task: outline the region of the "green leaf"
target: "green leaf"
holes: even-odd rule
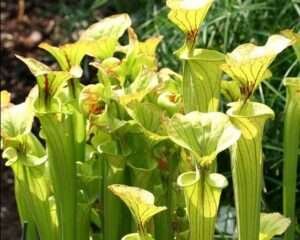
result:
[[[215,112],[203,113],[194,111],[185,115],[177,114],[166,124],[168,134],[171,140],[180,146],[192,152],[200,166],[209,166],[214,160],[218,153],[224,150],[236,142],[240,136],[240,131],[231,124],[229,117],[222,113]]]
[[[77,192],[77,209],[76,220],[77,218],[76,227],[76,238],[79,239],[89,239],[90,235],[90,224],[91,204],[90,199],[86,194],[86,192],[81,189]]]
[[[61,71],[52,71],[47,74],[39,76],[37,79],[37,83],[39,87],[39,93],[40,95],[42,90],[46,96],[47,94],[47,97],[55,97],[58,93],[65,85],[68,80],[72,78],[71,74],[67,73],[69,72]]]
[[[220,67],[234,80],[238,81],[241,85],[241,92],[245,99],[248,99],[261,82],[263,80],[268,76],[267,72],[270,65],[279,53],[292,44],[291,40],[281,35],[273,35],[268,38],[268,40],[264,46],[257,46],[251,43],[243,44],[239,46],[230,53],[227,54],[225,58],[226,63]]]
[[[94,62],[90,63],[90,65],[98,69],[98,74],[97,72],[98,79],[104,86],[103,94],[103,98],[107,101],[108,101],[108,99],[112,98],[113,93],[112,90],[112,82],[115,76],[117,75],[116,70],[118,68],[120,61],[116,58],[112,57],[104,60],[100,63],[98,62]]]
[[[99,186],[103,185],[101,171],[104,169],[101,169],[101,162],[99,165],[99,162],[103,160],[98,158],[99,154],[95,152],[96,150],[94,149],[94,152],[91,152],[89,157],[83,162],[77,162],[77,176],[79,181],[78,182],[78,188],[82,189],[84,193],[85,198],[85,202],[91,204],[98,198],[99,198],[100,196]],[[87,150],[89,145],[86,145]]]
[[[171,10],[168,15],[168,18],[180,28],[185,34],[185,42],[181,48],[176,53],[186,53],[191,56],[195,47],[198,33],[201,26],[214,0],[167,0],[167,5]]]
[[[163,91],[166,91],[180,95],[181,95],[182,91],[182,76],[168,68],[163,68],[159,70],[158,75],[159,81],[162,83],[162,87],[161,87]]]
[[[73,77],[70,73],[62,71],[52,71],[47,74],[43,75],[40,75],[37,79],[38,89],[39,87],[38,95],[39,95],[35,106],[38,111],[52,110],[57,111],[59,110],[55,108],[55,98],[63,88],[66,84],[68,80],[69,80]]]
[[[152,37],[147,39],[143,42],[139,42],[137,39],[133,38],[130,44],[131,44],[130,48],[132,48],[128,58],[132,57],[131,58],[131,62],[135,56],[136,57],[138,61],[136,61],[136,65],[142,65],[154,70],[157,68],[156,51],[156,50],[162,39],[162,35],[157,37]]]
[[[42,63],[32,58],[25,58],[21,56],[17,55],[16,56],[16,57],[26,64],[29,69],[35,77],[42,75],[46,74],[52,71],[51,70],[49,67]]]
[[[162,36],[154,37],[150,38],[143,42],[139,41],[137,36],[133,29],[129,28],[128,31],[129,40],[129,44],[121,49],[126,55],[122,61],[120,65],[118,73],[119,73],[120,78],[119,80],[122,86],[128,82],[133,82],[138,76],[142,71],[156,71],[157,69],[156,51],[158,45],[162,39]]]
[[[88,54],[96,57],[98,52],[103,54],[108,53],[104,56],[106,57],[101,63],[97,62],[90,63],[99,70],[98,75],[99,81],[103,82],[107,87],[108,83],[112,85],[118,83],[124,88],[126,88],[137,80],[140,80],[140,76],[148,72],[155,72],[157,69],[157,61],[155,55],[155,53],[157,46],[161,40],[161,37],[157,37],[151,38],[143,42],[139,42],[135,34],[132,29],[129,29],[129,37],[130,43],[126,46],[119,48],[119,51],[125,53],[125,57],[121,60],[115,57],[111,57],[113,52],[115,51],[115,47],[113,39],[108,39],[107,42],[111,47],[111,51],[106,50],[110,48],[104,44],[94,44],[95,47],[94,50],[92,44],[88,53]],[[100,48],[105,48],[105,52]]]
[[[120,103],[125,106],[132,102],[139,101],[137,102],[142,101],[144,97],[157,87],[159,83],[157,73],[150,71],[144,70],[146,71],[141,71],[132,84],[131,84],[126,88],[122,90],[118,93]]]
[[[31,91],[27,97],[25,102],[17,105],[10,104],[8,103],[9,99],[6,99],[8,106],[1,109],[1,116],[3,116],[1,120],[1,148],[4,149],[3,153],[3,157],[8,159],[7,166],[13,164],[17,159],[21,160],[24,165],[29,166],[36,166],[41,164],[47,160],[45,156],[44,150],[42,146],[35,136],[31,132],[34,117],[33,104],[34,97],[32,96],[34,91]]]
[[[167,5],[171,10],[168,16],[170,20],[176,24],[183,32],[188,33],[193,32],[197,32],[214,0],[167,0]]]
[[[69,72],[65,71],[52,71],[45,65],[38,61],[34,59],[29,58],[25,58],[18,56],[18,58],[24,62],[32,73],[37,79],[38,91],[38,101],[37,106],[40,110],[44,110],[44,108],[49,108],[52,101],[60,91],[65,85],[68,80],[72,78],[72,76]]]
[[[13,105],[9,107],[2,110],[1,111],[2,118],[1,119],[1,137],[6,138],[14,138],[21,135],[29,133],[31,131],[33,120],[34,115],[32,107],[29,102],[25,102],[17,105]]]
[[[146,102],[142,103],[137,102],[132,104],[127,108],[130,116],[135,120],[145,133],[147,135],[152,139],[155,140],[161,140],[166,139],[166,136],[163,136],[164,132],[164,130],[160,127],[162,126],[162,122],[166,117],[161,109],[157,106],[151,103]]]
[[[69,69],[63,69],[62,67],[62,70],[69,70],[74,66],[80,66],[80,64],[83,58],[86,54],[86,45],[89,43],[85,42],[83,42],[79,41],[74,43],[68,44],[66,44],[60,47],[60,48],[62,52],[65,56]]]
[[[131,20],[128,14],[117,14],[119,15],[114,15],[103,19],[99,21],[99,22],[92,25],[81,34],[80,40],[93,40],[98,39],[105,36],[110,37],[115,39],[119,39],[130,26],[131,24]]]
[[[259,240],[271,240],[274,236],[283,234],[286,230],[291,222],[290,219],[285,217],[278,213],[271,213],[267,214],[265,213],[261,213],[260,218],[260,231]]]
[[[3,146],[4,150],[2,156],[8,160],[5,164],[6,166],[10,166],[17,161],[23,165],[29,167],[39,166],[47,161],[47,157],[45,153],[44,149],[38,139],[31,133],[23,134],[15,138],[6,138]]]
[[[157,162],[153,155],[153,146],[148,138],[143,134],[131,133],[133,134],[127,134],[126,136],[128,148],[130,149],[130,154],[126,158],[130,176],[130,182],[133,186],[149,190],[152,189],[154,177],[157,167]]]
[[[47,43],[42,43],[38,46],[43,49],[52,55],[58,63],[61,69],[66,71],[70,69],[70,64],[67,59],[64,52],[58,47],[53,46]]]
[[[86,54],[94,57],[100,60],[102,60],[113,56],[114,53],[119,45],[118,40],[115,38],[109,36],[105,36],[96,40],[90,41],[85,41],[86,46],[85,46],[87,50],[86,49]]]
[[[128,93],[136,93],[145,91],[145,93],[147,93],[154,89],[158,84],[158,78],[156,73],[151,71],[144,71],[140,73],[131,85],[127,88],[124,90]]]
[[[92,52],[89,48],[95,46],[93,45],[89,45],[89,42],[85,41],[80,41],[73,43],[64,45],[59,47],[51,46],[50,44],[46,43],[42,43],[38,46],[45,50],[53,56],[56,60],[63,71],[70,71],[70,73],[72,73],[71,69],[75,67],[78,68],[76,69],[81,68],[80,64],[83,58],[88,52]],[[77,78],[81,77],[81,75],[76,74],[72,77]],[[75,72],[78,73],[78,71]]]
[[[158,207],[154,205],[154,197],[152,193],[143,189],[119,184],[113,184],[108,187],[111,191],[121,199],[127,205],[131,212],[137,225],[141,225],[144,229],[146,223],[155,215],[162,211],[166,210],[166,207]]]
[[[4,164],[7,166],[9,166],[16,162],[18,158],[18,154],[15,148],[11,147],[6,147],[8,148],[5,148],[2,154],[3,159],[8,159],[8,161]]]

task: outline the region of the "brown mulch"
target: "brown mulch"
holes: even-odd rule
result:
[[[17,19],[17,1],[13,1],[9,2],[1,2],[1,59],[0,76],[1,89],[6,89],[12,92],[13,102],[18,103],[24,101],[24,100],[30,89],[34,84],[34,79],[27,69],[15,56],[17,54],[27,57],[33,57],[37,58],[41,55],[42,51],[37,48],[39,43],[49,38],[55,27],[55,20],[46,17],[41,15],[39,9],[30,5],[26,8],[26,12],[22,19]]]

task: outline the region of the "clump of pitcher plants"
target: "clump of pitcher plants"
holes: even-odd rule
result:
[[[269,67],[279,53],[292,45],[299,56],[299,34],[289,30],[270,36],[265,45],[259,46],[249,43],[238,46],[231,52],[226,54],[213,50],[197,48],[197,39],[203,22],[214,0],[168,0],[169,18],[185,36],[184,44],[173,54],[181,63],[182,69],[179,74],[168,68],[160,68],[156,56],[156,50],[161,41],[168,41],[157,35],[141,42],[131,25],[131,18],[126,14],[115,15],[101,20],[83,31],[79,41],[56,47],[44,42],[40,45],[58,64],[54,69],[35,59],[17,56],[36,78],[36,85],[23,103],[15,105],[10,101],[10,92],[1,91],[1,147],[6,166],[12,167],[15,180],[15,194],[20,218],[24,231],[24,240],[172,240],[176,239],[195,240],[210,240],[214,238],[222,191],[229,183],[225,176],[218,172],[217,155],[228,148],[230,153],[237,223],[237,235],[239,240],[267,240],[286,231],[285,240],[295,240],[295,198],[297,161],[300,136],[300,77],[289,77],[284,80],[287,91],[284,137],[284,177],[283,181],[284,199],[284,216],[278,213],[261,213],[263,174],[263,161],[262,142],[265,123],[274,117],[274,111],[266,105],[253,100],[253,94],[260,84],[271,76]],[[92,59],[89,63],[96,71],[95,76],[90,75],[89,84],[83,84],[81,80],[85,70],[82,61]],[[223,98],[229,102],[226,113],[221,112],[220,103]],[[40,123],[39,134],[32,132],[34,119]],[[129,41],[121,44],[119,40],[125,34]]]

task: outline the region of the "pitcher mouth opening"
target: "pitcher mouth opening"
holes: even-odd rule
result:
[[[132,234],[128,234],[121,239],[122,240],[140,240],[140,236],[139,233],[130,233]],[[153,240],[153,239],[149,233],[147,239],[148,240]]]
[[[261,103],[248,101],[244,104],[243,102],[233,102],[228,104],[229,108],[226,112],[227,115],[234,118],[249,118],[264,117],[268,117],[272,118],[274,117],[274,113],[272,109],[266,105]]]
[[[290,86],[299,87],[300,89],[300,77],[287,77],[289,78],[285,78],[283,81],[284,85],[286,86]]]
[[[226,178],[222,175],[217,173],[212,173],[210,174],[209,174],[208,178],[208,182],[210,185],[210,186],[220,189],[222,189],[228,186],[228,182]]]
[[[177,184],[181,187],[183,188],[191,186],[196,183],[200,180],[200,174],[194,171],[190,171],[188,172],[183,173],[178,177],[177,182]]]
[[[221,53],[215,50],[204,49],[200,48],[196,48],[195,50],[194,48],[194,54],[191,56],[181,55],[180,57],[185,60],[196,60],[210,62],[220,62],[220,63],[224,62],[225,57],[224,54]]]

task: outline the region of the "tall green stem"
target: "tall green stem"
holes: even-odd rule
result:
[[[88,240],[90,235],[90,213],[91,207],[89,203],[84,203],[78,203],[77,208],[77,226],[81,226],[76,228],[77,232],[76,233],[77,239]]]
[[[264,125],[267,119],[273,116],[273,111],[265,105],[258,103],[247,102],[243,105],[238,102],[232,104],[232,107],[227,112],[232,122],[241,132],[241,137],[231,148],[231,155],[232,173],[235,197],[235,201],[237,212],[238,228],[239,240],[250,240],[259,239],[260,221],[261,198],[262,180],[262,170],[263,166],[262,155],[262,140]]]
[[[53,184],[55,200],[56,200],[59,226],[60,238],[62,240],[76,239],[76,228],[78,227],[76,223],[77,211],[77,194],[76,161],[78,157],[74,150],[78,145],[75,139],[73,125],[74,127],[73,118],[71,115],[60,113],[62,114],[48,113],[38,114],[47,144],[50,173]]]
[[[220,66],[224,61],[224,55],[216,51],[204,49],[196,49],[188,56],[182,56],[183,66],[183,97],[184,109],[185,113],[194,111],[205,112],[214,112],[218,111],[220,98],[221,78],[222,72]],[[211,170],[215,171],[217,167],[217,161],[214,161],[211,167]]]
[[[71,108],[72,112],[71,116],[72,118],[71,123],[72,121],[73,127],[72,125],[74,140],[74,144],[75,148],[72,150],[75,151],[76,161],[83,161],[85,157],[85,153],[86,123],[86,119],[81,111],[79,104],[78,97],[80,92],[82,88],[80,85],[80,83],[79,79],[70,79],[73,81],[73,85],[69,86],[69,107]]]
[[[19,216],[20,216],[21,222],[23,225],[23,239],[27,239],[38,240],[41,235],[43,232],[38,233],[35,219],[33,215],[32,208],[32,201],[30,192],[29,188],[28,179],[25,179],[25,177],[26,167],[22,166],[22,164],[18,163],[16,163],[12,165],[15,177],[14,182],[15,180],[15,193]],[[38,211],[41,209],[37,209]]]
[[[128,232],[128,226],[130,222],[125,223],[123,219],[130,219],[130,216],[127,217],[125,211],[124,206],[121,201],[108,190],[108,186],[114,184],[119,184],[125,182],[125,171],[124,166],[116,166],[110,162],[109,158],[106,162],[104,177],[104,197],[103,201],[104,209],[104,238],[112,240],[119,240],[122,236],[124,234]],[[123,157],[116,157],[117,158],[121,158]],[[120,161],[124,161],[123,159]]]
[[[284,216],[291,218],[291,223],[287,231],[286,231],[284,239],[287,240],[295,240],[295,232],[296,216],[295,214],[296,196],[297,164],[297,162],[299,159],[299,153],[298,153],[300,142],[300,78],[285,78],[285,84],[287,88],[287,98],[285,114],[284,127],[284,138],[283,142],[284,150],[283,180],[283,206]]]
[[[172,228],[172,214],[174,209],[173,204],[174,199],[172,195],[173,183],[171,180],[170,176],[168,176],[167,183],[165,184],[162,182],[158,185],[156,187],[153,191],[155,195],[156,197],[157,195],[157,202],[159,205],[163,205],[167,206],[167,209],[158,216],[154,216],[155,234],[155,238],[158,239],[172,240],[174,238]]]
[[[227,186],[227,181],[225,177],[219,174],[214,173],[210,174],[205,170],[201,170],[200,175],[196,172],[186,172],[179,176],[178,181],[179,186],[183,188],[184,192],[188,215],[190,227],[189,240],[212,240],[214,235],[215,223],[216,218],[219,204],[220,197],[222,189]]]

